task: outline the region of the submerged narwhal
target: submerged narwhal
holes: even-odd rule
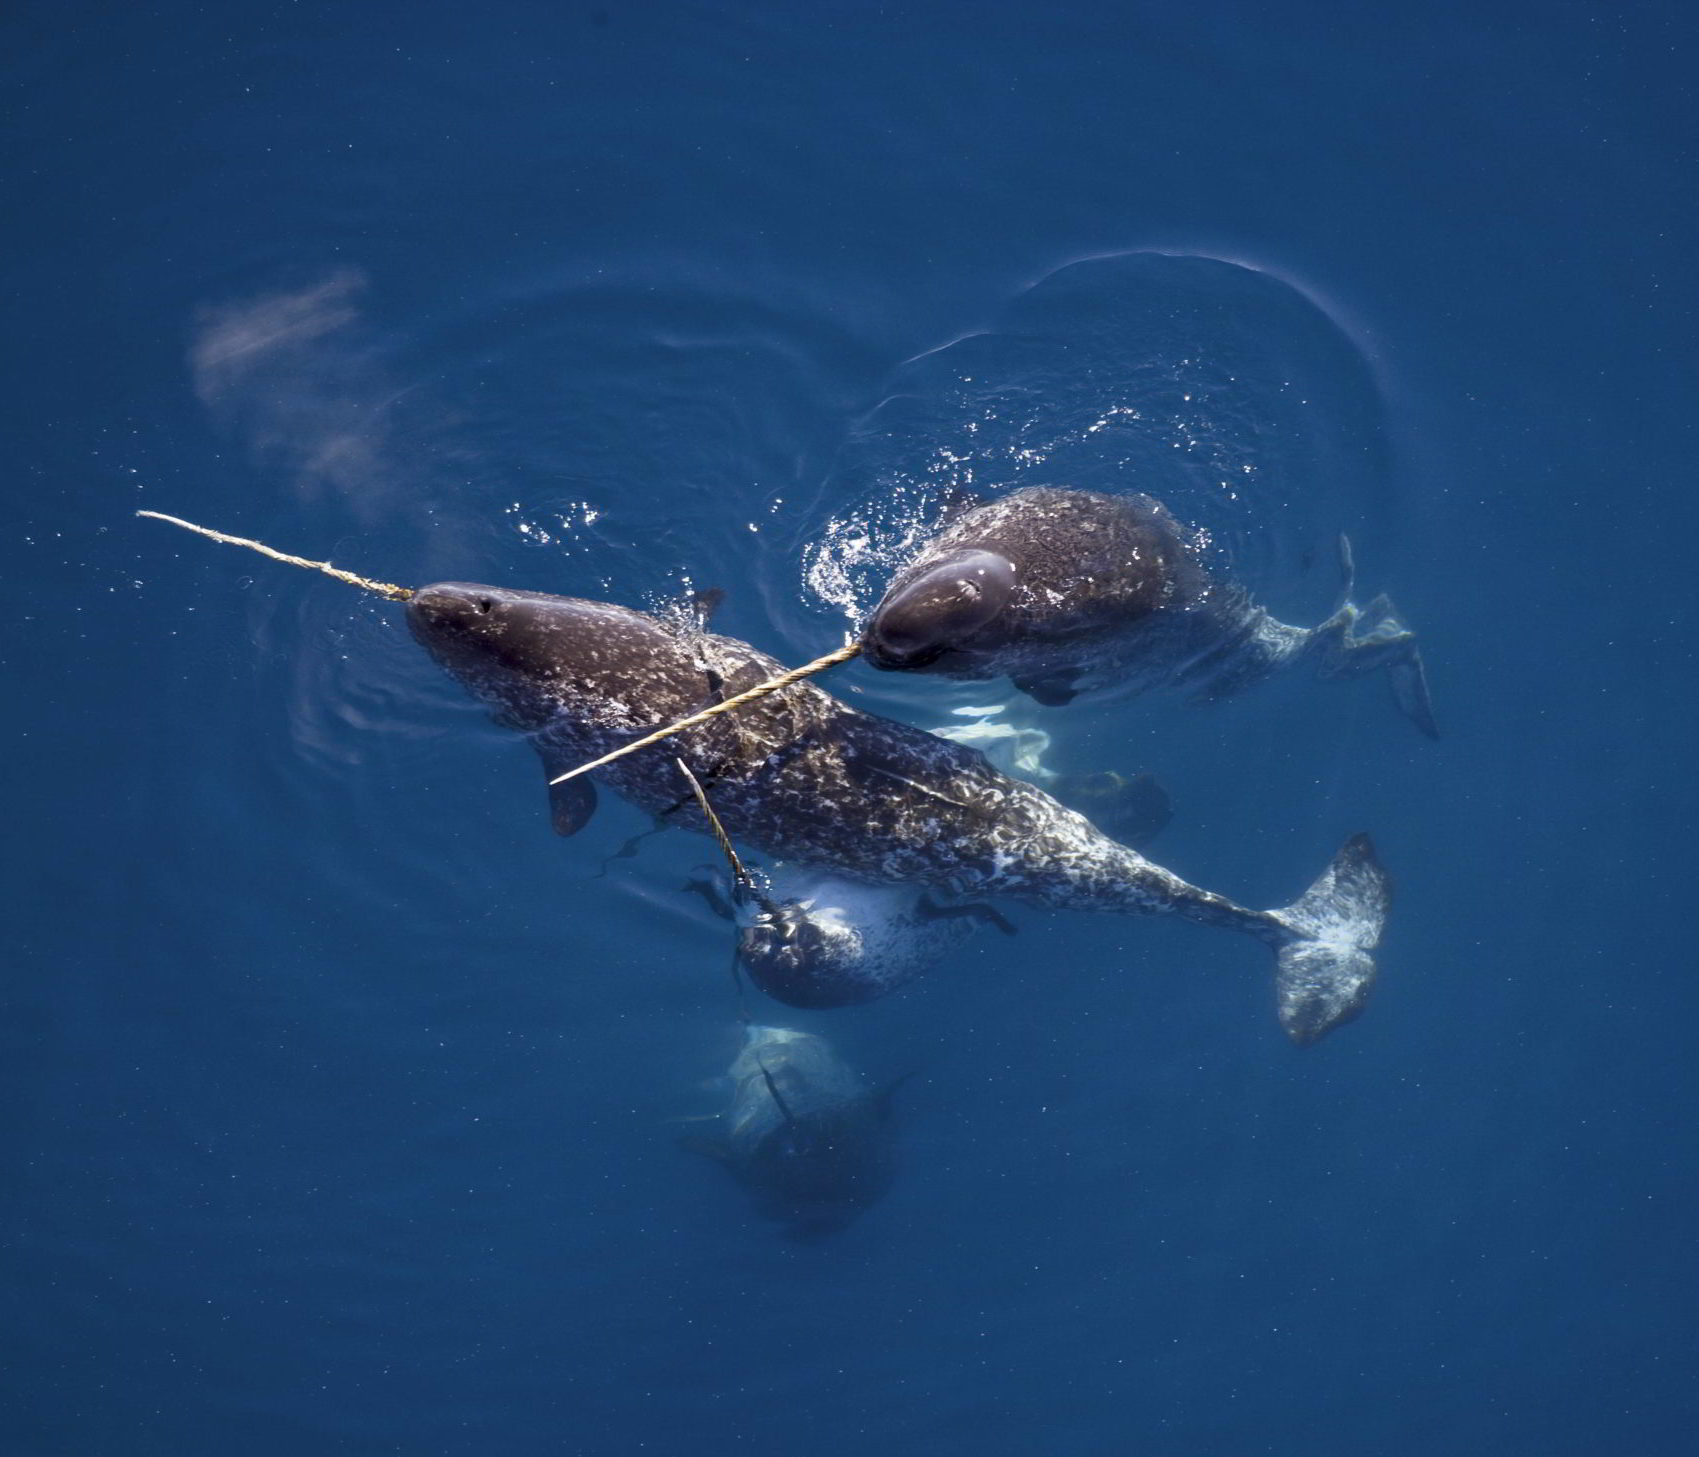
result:
[[[698,1121],[698,1127],[678,1140],[682,1147],[720,1161],[749,1192],[759,1212],[803,1236],[824,1234],[843,1227],[880,1199],[890,1186],[894,1164],[890,1100],[896,1084],[873,1089],[819,1036],[787,1028],[749,1025],[729,1073],[730,1099],[723,1113]]]

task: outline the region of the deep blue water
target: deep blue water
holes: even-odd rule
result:
[[[19,4],[4,19],[8,689],[4,1453],[9,1454],[440,1453],[1183,1454],[1688,1453],[1697,1417],[1694,861],[1695,23],[1684,5],[735,5]],[[712,584],[728,590],[720,627],[794,663],[829,648],[941,492],[1047,480],[1158,493],[1293,621],[1317,621],[1335,589],[1327,543],[1349,529],[1365,587],[1389,592],[1422,633],[1445,738],[1418,739],[1374,684],[1282,683],[1209,710],[1136,700],[1051,714],[1057,754],[1083,767],[1153,768],[1175,797],[1157,858],[1254,906],[1291,900],[1349,831],[1372,829],[1399,887],[1379,985],[1365,1018],[1309,1050],[1280,1037],[1261,950],[1190,927],[1016,910],[1017,938],[985,937],[908,992],[855,1012],[766,1015],[827,1034],[870,1078],[900,1076],[901,1174],[885,1202],[834,1239],[788,1242],[672,1135],[737,1045],[722,924],[678,888],[709,847],[676,831],[608,861],[645,820],[614,801],[574,840],[550,833],[537,767],[411,645],[393,606],[130,514],[160,509],[406,584],[453,576],[654,606]],[[832,681],[858,704],[931,725],[963,692],[850,667]]]

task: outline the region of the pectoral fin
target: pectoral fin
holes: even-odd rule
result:
[[[593,815],[597,801],[595,788],[586,777],[550,786],[549,795],[552,826],[561,836],[571,836],[586,825]]]
[[[1407,656],[1389,665],[1389,678],[1396,703],[1405,716],[1428,738],[1436,740],[1441,736],[1433,712],[1424,664],[1419,652],[1412,645]]]
[[[717,587],[712,587],[691,593],[690,604],[698,628],[705,631],[725,598],[724,589]]]
[[[958,905],[939,905],[928,896],[923,894],[916,903],[916,911],[922,920],[938,920],[968,918],[992,927],[1007,935],[1017,935],[1017,928],[992,905],[982,902],[975,902]]]
[[[548,788],[551,819],[554,830],[562,836],[572,836],[588,823],[595,811],[597,798],[594,786],[587,777],[580,777],[557,784],[550,782]],[[552,781],[576,767],[576,763],[566,755],[549,746],[535,743],[547,780]]]
[[[705,877],[693,877],[682,884],[681,889],[701,895],[711,911],[723,919],[736,920],[736,908],[726,896],[716,879]]]
[[[1029,696],[1042,706],[1051,707],[1065,706],[1075,698],[1079,691],[1075,685],[1078,677],[1077,670],[1070,669],[1041,677],[1016,677],[1011,680],[1016,688]]]

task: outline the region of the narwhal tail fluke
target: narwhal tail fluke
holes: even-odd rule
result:
[[[1360,1013],[1377,971],[1372,954],[1379,941],[1390,901],[1390,882],[1367,835],[1358,834],[1346,842],[1322,876],[1293,905],[1269,913],[1291,936],[1277,948],[1277,1011],[1282,1027],[1298,1045],[1309,1044]]]
[[[1401,712],[1428,738],[1437,740],[1440,735],[1434,714],[1424,665],[1420,652],[1412,642],[1403,655],[1387,666],[1394,699]]]
[[[1397,707],[1429,739],[1439,738],[1423,661],[1415,636],[1388,598],[1381,594],[1362,609],[1347,601],[1334,616],[1311,632],[1305,650],[1318,660],[1318,673],[1324,678],[1352,678],[1385,668]]]

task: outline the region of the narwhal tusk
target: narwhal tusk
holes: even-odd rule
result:
[[[712,833],[729,864],[735,881],[740,888],[746,890],[753,889],[753,880],[731,843],[730,839],[697,778],[682,758],[675,758],[675,762],[686,779],[699,806],[709,824]]]
[[[221,543],[245,547],[278,561],[321,572],[338,580],[394,601],[406,601],[414,595],[413,589],[364,578],[336,567],[327,561],[316,561],[278,551],[260,542],[216,531],[167,514],[141,509],[137,516],[168,522]]]
[[[549,781],[550,785],[556,785],[591,771],[753,701],[792,685],[800,680],[850,659],[860,652],[860,643],[851,642],[801,667],[792,669],[766,681],[569,771]]]
[[[859,654],[860,645],[851,641],[838,649],[796,669],[792,669],[721,702],[548,781],[552,785],[560,784],[713,718],[778,691]],[[414,590],[394,584],[364,578],[323,561],[317,561],[278,551],[258,541],[224,533],[160,512],[140,510],[137,516],[164,521],[221,543],[244,547],[281,562],[317,571],[393,601],[406,601],[414,595]]]

